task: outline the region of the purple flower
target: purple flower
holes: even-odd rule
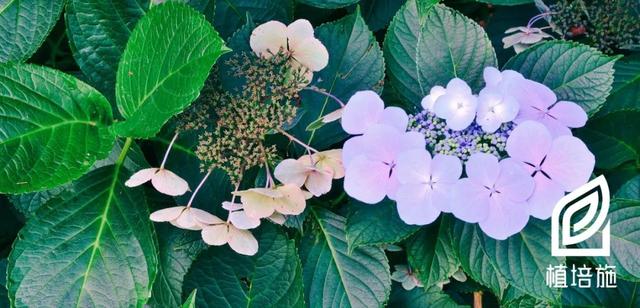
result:
[[[466,82],[458,78],[453,78],[447,85],[446,92],[438,97],[433,106],[433,110],[438,117],[446,120],[447,125],[450,129],[458,131],[467,128],[473,121],[475,117],[477,108],[477,97],[473,95],[471,89]]]
[[[512,122],[518,113],[520,106],[516,100],[512,97],[499,90],[499,88],[487,86],[480,93],[478,99],[478,106],[476,122],[480,125],[485,132],[492,133],[496,131],[503,123]]]
[[[342,116],[342,127],[344,131],[352,135],[359,135],[364,133],[371,126],[377,124],[385,124],[396,128],[401,131],[405,131],[408,124],[408,117],[403,109],[396,107],[384,107],[384,103],[378,94],[372,91],[358,91],[349,100],[344,108]]]
[[[462,166],[460,161],[456,156],[442,155],[435,155],[433,160],[427,150],[417,149],[401,153],[397,159],[397,176],[400,184],[396,193],[397,208],[401,219],[408,224],[424,225],[433,222],[439,215],[441,211],[450,212],[450,191],[462,174]]]
[[[424,149],[426,145],[423,136],[416,132],[410,132],[400,131],[395,127],[383,124],[370,126],[363,135],[351,138],[343,145],[343,162],[345,169],[344,189],[352,197],[366,203],[374,204],[383,200],[386,195],[393,200],[398,185],[397,178],[395,171],[398,155],[405,151],[413,149]]]
[[[438,98],[446,93],[446,91],[444,87],[440,86],[435,86],[430,89],[430,94],[424,97],[421,102],[421,106],[422,106],[424,110],[429,110],[427,111],[433,112],[433,107],[435,103],[435,102]]]
[[[512,158],[521,162],[525,167],[528,173],[533,176],[536,185],[533,194],[528,201],[531,208],[531,215],[541,219],[549,218],[556,203],[565,193],[573,190],[587,182],[594,168],[595,162],[595,157],[581,140],[572,136],[561,136],[553,138],[550,132],[540,123],[533,121],[525,121],[518,125],[512,132],[507,141],[506,150]]]
[[[513,97],[520,104],[518,116],[513,121],[519,123],[528,120],[534,120],[540,122],[546,126],[553,136],[567,135],[571,135],[570,128],[576,128],[584,126],[587,120],[587,115],[583,109],[578,105],[572,102],[564,101],[558,101],[554,92],[546,86],[540,83],[526,79],[520,74],[514,71],[506,70],[500,73],[496,68],[488,67],[484,71],[484,77],[487,87],[495,88],[500,91],[506,96]]]
[[[508,158],[499,162],[495,156],[483,153],[476,153],[470,157],[465,166],[467,177],[458,181],[452,192],[454,200],[451,204],[452,212],[457,218],[470,223],[478,223],[483,232],[493,238],[502,240],[522,230],[528,221],[529,213],[529,208],[526,201],[531,195],[534,189],[534,181],[521,165],[516,161]]]

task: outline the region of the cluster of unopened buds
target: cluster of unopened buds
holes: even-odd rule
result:
[[[343,161],[345,168],[344,189],[352,197],[368,204],[378,203],[386,197],[396,201],[399,215],[406,223],[421,225],[432,223],[442,212],[450,212],[463,221],[477,223],[486,234],[497,239],[504,239],[522,230],[531,216],[542,219],[549,218],[555,204],[564,194],[587,182],[595,166],[595,158],[582,141],[571,134],[571,128],[581,127],[586,123],[587,115],[581,107],[573,102],[559,101],[553,91],[542,84],[525,78],[517,72],[508,70],[501,72],[491,66],[484,70],[485,88],[475,95],[465,81],[454,77],[445,87],[435,86],[422,101],[421,117],[410,116],[398,107],[385,107],[381,98],[373,91],[361,91],[352,96],[342,112],[342,126],[344,131],[354,136],[345,142],[343,149]],[[504,137],[506,142],[486,146],[482,140],[493,140]],[[446,149],[437,147],[434,142],[451,145]],[[500,137],[493,136],[503,128]]]
[[[151,213],[150,220],[157,222],[168,222],[179,228],[201,232],[203,241],[210,245],[220,246],[227,244],[236,252],[246,255],[254,255],[258,250],[258,242],[250,230],[258,227],[265,218],[277,224],[284,224],[287,215],[298,215],[304,211],[307,199],[329,192],[333,180],[344,177],[341,149],[319,152],[281,129],[277,129],[280,133],[307,149],[307,154],[297,159],[286,159],[279,163],[272,174],[268,162],[263,165],[266,171],[266,186],[239,191],[240,179],[236,185],[231,201],[223,202],[222,207],[229,212],[226,221],[206,211],[191,206],[198,192],[204,184],[213,170],[208,171],[193,192],[187,205],[162,209]],[[319,40],[315,38],[313,28],[307,20],[297,20],[288,26],[276,21],[271,21],[256,27],[250,38],[250,46],[258,57],[269,58],[281,51],[289,56],[291,67],[304,75],[309,83],[312,79],[313,72],[321,70],[328,64],[328,52]],[[178,136],[177,133],[169,145],[159,168],[149,168],[138,171],[125,184],[129,187],[135,187],[150,181],[158,192],[172,196],[179,196],[189,191],[189,184],[177,175],[164,167],[170,151]]]

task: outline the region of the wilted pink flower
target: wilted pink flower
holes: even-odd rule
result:
[[[241,201],[245,214],[251,218],[258,219],[268,217],[272,215],[276,212],[286,215],[297,215],[303,212],[306,205],[306,195],[298,186],[290,184],[283,185],[272,188],[253,188],[241,191],[233,192],[233,194],[241,197]]]
[[[451,190],[462,174],[462,166],[460,161],[456,156],[442,155],[435,155],[433,160],[426,149],[417,149],[404,152],[398,155],[397,164],[397,176],[400,183],[395,197],[400,218],[407,224],[425,225],[434,221],[439,215],[441,211],[450,212]]]
[[[220,220],[220,222],[203,228],[201,234],[203,241],[209,245],[220,246],[225,244],[229,244],[230,248],[239,253],[245,255],[255,255],[258,250],[258,243],[256,239],[250,231],[239,229],[232,223],[228,223]]]
[[[187,182],[172,172],[163,168],[147,168],[139,171],[132,175],[124,184],[128,187],[137,187],[151,180],[153,186],[157,191],[170,196],[178,196],[182,195],[189,190],[189,186]]]
[[[374,204],[383,200],[386,195],[393,200],[398,184],[395,170],[398,156],[402,152],[413,149],[424,149],[426,145],[424,137],[421,133],[400,131],[395,127],[382,124],[370,126],[364,135],[351,138],[343,145],[343,161],[345,168],[344,188],[349,195],[365,203]]]
[[[349,100],[344,108],[342,116],[342,127],[344,131],[352,135],[359,135],[364,133],[370,127],[377,124],[385,124],[400,131],[405,131],[408,124],[408,116],[405,111],[397,107],[384,107],[384,103],[378,94],[372,91],[358,91]]]
[[[546,33],[539,28],[531,27],[526,27],[521,26],[517,27],[510,28],[505,31],[505,34],[510,34],[502,39],[503,44],[504,44],[503,48],[506,49],[513,47],[515,52],[519,53],[523,51],[530,46],[536,43],[541,41],[546,38],[552,38],[552,36]]]
[[[438,118],[445,119],[448,127],[453,130],[459,131],[468,127],[473,121],[476,115],[477,107],[477,97],[473,95],[471,89],[466,82],[458,78],[454,78],[447,84],[446,93],[440,95],[435,102],[433,106],[433,110]]]
[[[572,136],[559,136],[554,139],[544,125],[534,121],[526,121],[519,124],[512,132],[507,141],[506,149],[510,157],[520,162],[535,181],[535,189],[528,201],[531,208],[530,212],[532,216],[542,219],[549,218],[556,203],[565,193],[574,190],[588,181],[595,165],[595,157],[581,140]]]
[[[150,215],[150,219],[155,222],[169,222],[176,227],[189,230],[201,230],[204,226],[215,223],[221,220],[217,217],[203,210],[191,207],[181,206],[176,206],[155,211]]]
[[[529,217],[529,207],[526,200],[530,197],[534,189],[534,181],[521,165],[520,163],[512,159],[505,159],[499,162],[494,155],[482,153],[476,153],[471,156],[465,166],[467,177],[458,181],[452,193],[454,200],[451,204],[453,213],[457,218],[470,223],[478,223],[483,232],[493,238],[502,240],[522,230],[525,226]]]

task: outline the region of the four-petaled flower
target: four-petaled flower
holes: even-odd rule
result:
[[[226,222],[218,218],[218,222],[207,226],[202,229],[201,234],[203,240],[207,245],[219,246],[227,244],[235,251],[241,254],[250,256],[256,254],[258,250],[258,242],[251,232],[237,227],[232,222]]]
[[[314,31],[313,27],[309,21],[304,19],[299,19],[288,25],[288,26],[278,21],[270,21],[260,25],[254,29],[250,37],[250,47],[259,57],[269,58],[281,51],[291,56],[290,64],[296,69],[305,74],[305,78],[309,83],[313,77],[313,73],[322,70],[328,63],[328,52],[322,42],[314,37]]]
[[[128,187],[136,187],[150,181],[156,190],[161,193],[172,196],[181,196],[189,190],[189,186],[186,181],[172,172],[163,168],[147,168],[139,171],[132,175],[124,184]]]
[[[274,171],[274,175],[281,183],[288,184],[292,184],[302,188],[303,184],[307,190],[315,196],[320,196],[329,192],[331,188],[333,179],[338,179],[344,177],[344,170],[342,166],[341,155],[342,150],[330,150],[332,151],[320,152],[309,155],[305,155],[297,159],[285,159],[277,165]]]
[[[506,150],[511,158],[520,162],[535,181],[535,189],[529,201],[531,215],[537,218],[546,219],[550,217],[556,203],[564,194],[577,188],[587,182],[595,166],[595,157],[581,140],[572,136],[561,136],[554,138],[544,125],[534,121],[526,121],[519,124],[513,131],[507,141]]]
[[[342,116],[342,127],[344,131],[352,135],[357,135],[364,134],[369,127],[378,124],[385,124],[394,127],[398,130],[405,131],[408,124],[408,116],[405,111],[397,107],[389,107],[385,108],[383,101],[377,93],[373,91],[358,91],[349,100],[344,108]]]
[[[169,222],[178,228],[190,230],[200,230],[207,225],[216,222],[218,218],[215,216],[203,210],[196,208],[184,206],[178,206],[174,207],[166,208],[151,213],[150,220],[157,222]]]
[[[493,238],[502,240],[522,230],[525,226],[529,218],[529,208],[527,201],[534,189],[534,181],[519,162],[509,158],[499,161],[493,154],[477,153],[471,156],[465,166],[467,177],[458,181],[452,193],[454,199],[451,204],[452,212],[457,218],[470,223],[478,223],[483,232]]]
[[[234,195],[240,196],[243,208],[246,215],[254,219],[258,219],[272,216],[275,212],[286,215],[298,215],[304,211],[306,204],[306,195],[298,186],[291,184],[285,184],[272,188],[253,188],[241,191],[233,192]]]
[[[397,207],[400,218],[407,224],[425,225],[434,221],[439,215],[441,211],[450,212],[450,191],[462,174],[462,166],[460,161],[456,156],[442,155],[435,155],[432,159],[428,151],[424,149],[406,151],[399,155],[397,161],[397,176],[400,184],[396,194]]]
[[[467,84],[466,82],[458,78],[454,78],[448,83],[444,94],[442,94],[434,101],[433,110],[437,117],[445,119],[448,127],[453,130],[459,131],[468,127],[473,121],[476,115],[478,101],[476,96],[472,94],[471,88]]]
[[[520,26],[518,27],[513,27],[508,29],[503,33],[507,34],[511,34],[502,39],[503,44],[504,44],[503,48],[506,49],[513,47],[515,52],[519,53],[523,51],[530,46],[536,43],[541,41],[546,38],[552,38],[551,35],[546,33],[539,28],[531,27],[526,27]]]

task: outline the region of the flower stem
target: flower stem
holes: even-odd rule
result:
[[[482,308],[482,292],[480,291],[475,291],[477,292],[473,292],[473,308]]]
[[[131,146],[133,142],[133,139],[131,138],[126,138],[125,143],[123,146],[115,165],[118,166],[122,165],[126,157],[126,155]]]
[[[171,149],[173,146],[176,140],[177,140],[178,134],[176,133],[169,144],[164,156],[162,162],[160,166],[160,169],[163,169],[166,162]]]
[[[192,194],[187,205],[187,208],[190,208],[195,197],[198,192],[204,184],[210,175],[212,171],[212,169],[210,169],[200,182]]]
[[[310,86],[312,87],[307,87],[303,88],[303,90],[307,90],[315,92],[326,96],[332,99],[343,107],[345,106],[345,103],[343,102],[338,98],[330,93],[329,93],[314,86]]]
[[[273,185],[271,184],[275,184],[272,176],[270,170],[268,163],[269,162],[266,162],[264,163],[266,175],[267,179],[266,180],[266,188],[269,188]]]
[[[316,153],[320,152],[319,151],[310,146],[303,142],[298,139],[292,135],[281,129],[278,129],[278,132],[282,134],[292,141],[302,146],[307,150]]]

